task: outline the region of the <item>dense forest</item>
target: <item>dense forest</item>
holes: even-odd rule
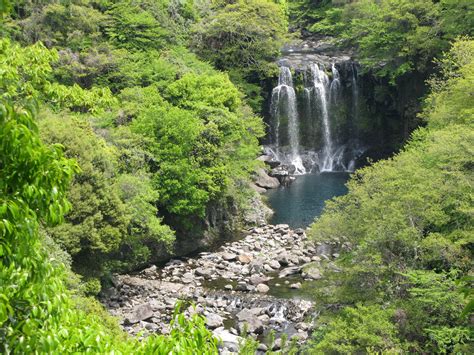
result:
[[[302,38],[329,38],[336,47],[352,50],[363,72],[371,81],[378,109],[391,105],[404,125],[403,147],[390,158],[371,163],[351,175],[347,194],[328,202],[324,213],[313,222],[307,234],[316,243],[330,243],[339,252],[335,267],[323,269],[323,279],[305,285],[318,305],[316,327],[308,342],[287,352],[317,354],[388,353],[445,353],[468,354],[473,352],[472,310],[473,197],[474,40],[474,2],[467,0],[154,0],[74,0],[54,1],[0,0],[0,350],[5,353],[142,353],[173,354],[218,353],[219,342],[206,327],[206,319],[198,314],[185,318],[178,303],[169,333],[140,338],[128,336],[95,298],[112,282],[112,274],[135,271],[230,239],[249,223],[245,217],[261,199],[251,183],[263,163],[257,159],[268,127],[265,122],[271,88],[278,75],[277,59],[284,44]],[[259,344],[248,338],[240,353],[254,353]]]

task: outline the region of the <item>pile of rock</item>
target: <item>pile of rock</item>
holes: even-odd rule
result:
[[[272,297],[270,281],[274,278],[283,279],[290,278],[297,274],[300,280],[316,280],[322,277],[320,262],[331,263],[331,250],[328,246],[314,245],[308,242],[304,230],[292,230],[286,225],[267,225],[250,230],[246,237],[241,240],[226,244],[217,251],[201,253],[198,257],[180,260],[171,260],[161,269],[153,266],[144,270],[137,275],[120,275],[115,277],[114,286],[104,294],[103,302],[110,309],[111,313],[121,318],[123,327],[133,335],[142,330],[167,334],[168,329],[175,303],[180,299],[190,302],[185,313],[191,315],[197,312],[207,318],[207,327],[222,336],[228,350],[234,349],[239,336],[246,330],[252,335],[258,336],[273,330],[279,334],[283,333],[297,337],[299,341],[305,341],[311,330],[311,324],[306,323],[312,312],[312,302],[300,299],[284,299]],[[290,288],[297,290],[302,286],[300,282],[286,281]]]

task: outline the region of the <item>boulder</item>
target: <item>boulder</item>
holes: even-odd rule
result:
[[[217,314],[211,313],[210,313],[206,315],[206,322],[207,326],[211,329],[217,328],[223,325],[223,318]]]
[[[241,262],[243,264],[248,264],[252,261],[253,257],[251,255],[245,254],[240,254],[238,257],[239,262]]]
[[[309,264],[309,265],[303,268],[302,276],[306,279],[317,280],[322,278],[321,273],[319,269],[316,264]]]
[[[269,291],[269,287],[267,285],[263,284],[259,284],[256,286],[256,290],[260,293],[267,293]]]
[[[206,277],[206,278],[211,276],[214,273],[213,270],[206,268],[200,267],[195,269],[195,273],[196,275]]]
[[[250,278],[250,283],[254,285],[256,285],[267,282],[270,279],[267,276],[253,275]]]
[[[131,324],[139,323],[139,322],[150,318],[153,317],[154,312],[150,303],[144,303],[134,308],[132,312],[125,320],[126,323]]]
[[[253,318],[244,320],[244,321],[239,322],[239,325],[238,325],[240,333],[242,334],[246,332],[253,334],[262,334],[264,329],[263,322],[256,317]]]
[[[280,264],[277,260],[272,260],[269,262],[269,266],[274,269],[280,269],[281,265]]]
[[[242,338],[238,336],[231,333],[223,327],[220,327],[212,331],[214,336],[215,337],[221,341],[221,345],[231,351],[236,352],[239,350],[239,345],[243,340]]]
[[[236,259],[237,257],[237,255],[233,253],[225,252],[222,254],[222,258],[227,261],[231,261]]]
[[[300,289],[302,287],[301,283],[298,282],[298,283],[291,284],[290,287],[292,289]]]
[[[277,188],[280,184],[278,179],[270,176],[266,173],[264,169],[260,168],[261,169],[257,169],[256,174],[257,174],[255,182],[256,185],[262,188],[269,189]]]
[[[283,278],[292,275],[297,274],[301,271],[301,267],[297,266],[292,266],[284,269],[279,273],[279,278]]]

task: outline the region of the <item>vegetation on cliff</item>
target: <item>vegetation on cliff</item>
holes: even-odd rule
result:
[[[403,151],[392,158],[357,171],[349,183],[349,193],[328,203],[325,213],[312,225],[310,234],[317,242],[334,241],[342,250],[338,272],[327,271],[325,285],[318,284],[318,299],[324,299],[326,305],[331,305],[320,320],[320,327],[314,338],[314,350],[326,353],[335,353],[403,351],[427,353],[472,353],[472,332],[469,315],[472,310],[472,250],[473,242],[472,205],[474,118],[474,101],[471,96],[474,85],[474,40],[460,39],[454,43],[453,48],[439,62],[441,74],[431,80],[432,93],[425,99],[425,107],[421,115],[428,125],[415,131]]]

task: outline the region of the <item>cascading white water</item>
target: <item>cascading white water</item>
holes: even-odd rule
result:
[[[345,79],[349,76],[344,71],[342,77],[339,70],[345,66],[336,66],[335,62],[330,65],[330,74],[322,64],[315,63],[308,66],[308,70],[302,72],[305,86],[297,98],[290,68],[285,66],[280,67],[278,85],[273,89],[271,98],[272,134],[272,146],[268,147],[267,151],[273,160],[281,162],[283,166],[287,166],[290,173],[298,175],[312,172],[315,167],[321,172],[338,172],[342,171],[351,172],[355,170],[356,161],[364,151],[359,142],[358,131],[359,97],[356,67],[352,65],[352,79],[349,75],[352,91],[352,99],[343,96],[347,93]],[[298,107],[297,100],[303,100]],[[298,113],[298,108],[303,110]],[[350,114],[345,117],[340,115]],[[321,131],[321,136],[316,136]],[[346,106],[352,102],[352,106]]]
[[[339,71],[337,69],[334,63],[333,63],[331,67],[332,76],[332,80],[331,82],[329,91],[330,95],[330,100],[329,100],[331,105],[335,105],[336,104],[339,97],[341,87],[341,83]]]
[[[279,75],[278,86],[273,89],[271,101],[271,112],[275,122],[275,143],[278,147],[280,144],[279,136],[280,120],[282,112],[281,107],[284,106],[288,121],[288,137],[290,149],[290,157],[291,163],[295,168],[295,174],[305,174],[306,170],[299,154],[299,121],[297,109],[297,100],[295,91],[293,85],[292,75],[290,69],[287,67],[281,66]]]
[[[323,134],[324,145],[322,153],[322,162],[320,166],[320,171],[333,171],[333,143],[332,139],[329,119],[328,96],[328,89],[330,82],[328,77],[324,70],[324,67],[314,63],[311,68],[312,76],[313,81],[312,81],[314,93],[319,103],[322,120]]]

